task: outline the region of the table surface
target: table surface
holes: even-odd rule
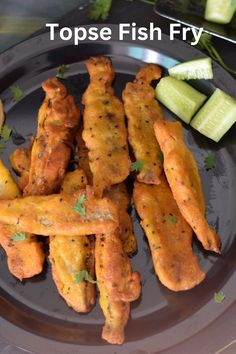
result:
[[[0,31],[0,52],[1,52],[29,37],[46,31],[45,22],[57,22],[62,26],[77,26],[91,23],[88,16],[89,6],[82,7],[90,0],[41,0],[36,2],[33,0],[1,0]],[[106,21],[99,21],[99,23],[112,23],[117,24],[121,22],[123,23],[136,22],[137,26],[148,26],[150,22],[154,22],[155,25],[161,27],[163,32],[168,34],[170,21],[155,14],[151,5],[137,0],[130,1],[126,0],[113,0],[113,5],[109,17]],[[213,41],[215,47],[218,51],[224,60],[232,69],[236,70],[236,62],[235,58],[236,44],[215,37]],[[26,352],[4,341],[0,338],[0,354],[22,354]],[[236,354],[236,338],[224,348],[219,349],[217,353],[228,354]],[[232,317],[236,316],[233,312]]]

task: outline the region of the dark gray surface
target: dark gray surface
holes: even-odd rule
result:
[[[218,335],[222,325],[221,316],[226,316],[231,322],[231,314],[235,309],[235,287],[236,275],[234,271],[236,266],[235,247],[235,222],[234,218],[236,186],[234,177],[236,172],[235,128],[218,144],[212,143],[198,134],[186,130],[187,142],[195,153],[203,180],[207,203],[207,215],[210,222],[218,228],[223,240],[223,255],[219,257],[204,252],[197,242],[194,247],[203,268],[207,273],[207,280],[201,285],[189,292],[178,294],[169,291],[159,284],[154,276],[147,244],[143,238],[143,234],[134,215],[135,224],[139,245],[139,254],[133,259],[134,269],[141,271],[143,283],[142,299],[133,305],[132,318],[127,327],[127,342],[121,347],[108,346],[101,341],[100,334],[103,319],[98,305],[89,315],[79,315],[70,310],[56,292],[48,270],[41,276],[22,285],[12,278],[6,269],[4,253],[2,257],[4,265],[0,269],[1,289],[1,310],[3,316],[28,332],[10,325],[4,320],[0,321],[0,333],[11,342],[37,353],[97,353],[131,353],[145,354],[160,352],[168,348],[167,354],[178,353],[199,343],[197,350],[198,354],[212,353],[231,341],[235,334],[231,325],[222,337]],[[82,61],[90,55],[99,54],[111,55],[118,75],[115,86],[116,93],[120,95],[126,81],[132,78],[144,61],[155,61],[167,69],[173,61],[193,59],[203,55],[182,42],[170,42],[166,36],[162,42],[139,43],[139,46],[133,42],[86,43],[77,48],[65,42],[58,41],[54,43],[47,41],[47,34],[42,37],[29,41],[0,56],[0,95],[5,101],[8,124],[15,127],[19,132],[26,135],[36,128],[37,110],[43,96],[39,88],[41,81],[51,75],[55,75],[58,66],[63,63],[72,64],[71,75],[76,75],[66,82],[73,94],[79,99],[87,84],[88,76],[84,76],[85,68]],[[218,66],[214,65],[214,84],[236,97],[236,89],[233,79]],[[12,103],[8,88],[16,81],[25,91],[25,98],[16,105]],[[217,153],[217,168],[207,173],[203,167],[204,157],[213,149]],[[216,305],[213,300],[213,293],[222,289],[227,295],[226,300],[220,305]],[[220,326],[215,328],[214,341],[209,341],[211,322]],[[5,162],[14,146],[9,144],[4,156]],[[214,87],[202,83],[201,88],[209,93]],[[55,339],[68,341],[72,344],[52,342]],[[52,339],[39,338],[39,334]],[[170,118],[170,112],[165,113]]]

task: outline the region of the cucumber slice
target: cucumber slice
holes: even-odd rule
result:
[[[181,119],[185,122],[189,123],[191,119],[201,106],[206,99],[206,96],[195,89],[184,81],[180,81],[172,77],[168,76],[161,79],[157,85],[155,91],[157,99],[165,106],[174,113]]]
[[[204,18],[209,21],[212,22],[216,23],[225,24],[229,23],[231,21],[235,11],[235,5],[232,0],[207,0]]]
[[[201,58],[203,59],[199,59],[185,62],[177,65],[169,69],[169,75],[179,80],[201,79],[213,79],[212,62],[211,58]]]
[[[212,95],[196,115],[191,122],[191,126],[207,137],[217,142],[221,139],[223,135],[227,132],[236,121],[236,100],[219,89],[216,89]]]

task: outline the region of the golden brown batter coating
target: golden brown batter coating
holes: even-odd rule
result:
[[[140,274],[132,271],[131,262],[123,249],[120,237],[119,230],[115,231],[117,232],[96,235],[95,248],[95,263],[97,280],[100,293],[100,304],[104,313],[106,320],[103,330],[102,337],[110,343],[117,344],[122,344],[124,340],[124,329],[128,319],[129,313],[129,303],[137,299],[140,295],[141,288],[140,283]]]
[[[94,243],[94,236],[57,236],[50,236],[50,256],[49,256],[52,266],[52,273],[54,281],[61,296],[64,298],[68,305],[78,312],[89,312],[95,303],[95,287],[93,283],[84,280],[82,281],[76,281],[76,273],[83,271],[87,271],[91,278],[95,279],[95,266]],[[63,182],[61,189],[61,193],[70,194],[76,192],[87,185],[87,179],[83,170],[78,168],[77,170],[67,173]]]
[[[47,195],[53,193],[58,192],[64,177],[65,173],[71,154],[71,149],[73,141],[79,121],[80,113],[78,108],[74,101],[73,97],[68,94],[65,86],[56,79],[49,79],[43,83],[42,87],[46,94],[45,99],[39,111],[38,122],[38,131],[33,145],[31,157],[31,162],[28,185],[24,188],[24,195]]]
[[[120,183],[125,180],[129,174],[130,168],[130,160],[128,152],[127,135],[125,124],[124,110],[121,102],[114,94],[111,84],[115,75],[110,59],[106,57],[93,57],[86,61],[86,65],[90,76],[90,83],[86,91],[83,96],[83,104],[85,105],[84,116],[84,125],[83,138],[89,151],[90,168],[93,175],[93,184],[96,196],[102,196],[103,190],[110,187],[111,185]]]
[[[64,299],[68,305],[78,312],[89,312],[95,303],[95,287],[93,283],[85,281],[76,281],[76,275],[80,272],[86,270],[93,280],[95,279],[94,248],[94,238],[91,236],[58,236],[50,236],[50,259],[52,266],[52,275],[55,283],[60,294]]]
[[[61,235],[71,236],[72,235],[87,235],[104,232],[112,232],[118,227],[119,221],[117,208],[112,201],[106,198],[98,199],[94,196],[92,188],[87,186],[86,190],[82,190],[72,195],[66,194],[58,194],[47,196],[29,196],[12,200],[0,200],[0,222],[6,223],[12,225],[17,225],[20,229],[34,234],[46,236]],[[84,209],[85,213],[80,214],[78,210]]]
[[[17,226],[13,226],[4,224],[0,224],[0,244],[4,249],[7,255],[7,259],[9,271],[16,277],[20,280],[23,280],[25,278],[29,278],[37,274],[41,273],[45,257],[40,243],[37,242],[36,238],[32,235],[27,233],[23,233],[23,239],[18,241],[13,238],[18,234],[19,230]],[[9,171],[0,160],[0,199],[12,199],[22,196],[17,186],[14,181],[12,176]]]
[[[132,220],[130,216],[127,211],[130,206],[130,197],[126,186],[124,182],[119,184],[112,186],[109,191],[105,191],[104,195],[112,200],[117,206],[119,214],[120,224],[120,236],[123,248],[126,254],[130,256],[137,251],[137,243],[136,238],[133,231],[133,227]]]
[[[154,133],[153,124],[156,120],[162,120],[162,113],[158,103],[155,99],[153,87],[151,85],[151,81],[159,79],[161,76],[161,69],[156,65],[150,64],[139,71],[134,82],[127,83],[122,95],[125,111],[128,121],[128,138],[129,142],[132,147],[136,160],[142,161],[143,166],[137,176],[138,181],[149,184],[159,184],[159,178],[162,171],[162,157],[160,149]]]
[[[201,270],[197,259],[192,250],[192,230],[185,220],[182,216],[174,199],[172,193],[164,176],[161,176],[161,183],[157,186],[144,184],[136,182],[133,196],[136,209],[141,219],[141,224],[147,236],[152,255],[152,258],[156,274],[163,285],[174,291],[188,290],[200,283],[205,278],[205,274]]]
[[[23,147],[18,148],[10,154],[9,160],[12,167],[15,172],[19,177],[17,183],[21,191],[23,191],[28,183],[29,179],[29,173],[31,161],[31,153],[33,141],[33,139],[32,139],[28,148],[21,148]]]
[[[183,130],[181,123],[177,122],[161,121],[157,121],[154,125],[156,136],[164,156],[164,167],[165,173],[174,197],[179,208],[183,216],[192,228],[201,243],[205,249],[219,253],[220,251],[220,238],[216,233],[209,225],[205,217],[205,202],[200,178],[196,162],[191,152],[185,144]]]

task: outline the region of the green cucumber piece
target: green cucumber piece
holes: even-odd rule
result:
[[[199,59],[185,62],[177,65],[173,67],[168,70],[170,76],[171,76],[179,80],[203,79],[213,79],[212,62],[211,58],[201,58],[203,59]]]
[[[215,141],[218,142],[223,136],[231,127],[236,121],[236,100],[218,88],[212,95],[196,115],[191,122],[191,126],[197,130],[202,134]]]
[[[235,5],[233,1],[231,0],[207,0],[204,18],[209,21],[212,22],[216,23],[225,24],[229,23],[231,21],[235,11]]]
[[[183,81],[180,81],[172,77],[168,76],[161,79],[157,85],[155,91],[157,99],[172,112],[185,122],[189,123],[191,119],[198,110],[202,105],[206,99],[205,95],[199,92],[187,83]]]

